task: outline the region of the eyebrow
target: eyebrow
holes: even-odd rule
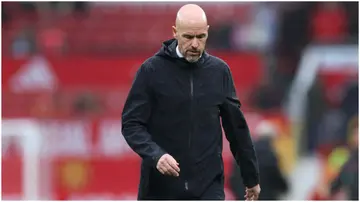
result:
[[[182,36],[193,37],[201,38],[206,36],[206,34],[204,33],[196,35],[188,34],[184,33],[183,35],[182,33]]]

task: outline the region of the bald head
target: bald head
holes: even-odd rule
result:
[[[209,27],[207,23],[207,19],[206,15],[204,11],[200,6],[193,4],[186,4],[180,8],[177,14],[176,19],[175,26],[173,26],[173,36],[177,39],[178,43],[179,50],[187,61],[192,62],[196,62],[201,56],[205,48],[206,43],[208,36],[208,29]]]
[[[199,6],[195,4],[189,4],[182,6],[179,10],[176,17],[176,24],[175,22],[176,27],[180,28],[185,25],[188,26],[194,25],[197,26],[207,26],[207,18],[205,13],[203,9]]]

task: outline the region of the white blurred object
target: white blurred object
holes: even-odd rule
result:
[[[19,144],[22,149],[23,157],[23,163],[22,174],[23,178],[22,187],[22,196],[8,196],[3,193],[2,199],[19,197],[23,200],[40,200],[40,156],[41,138],[40,131],[38,125],[34,121],[28,120],[14,119],[16,120],[2,120],[2,139],[13,138],[20,140]],[[7,147],[5,143],[9,141],[5,141],[2,143],[2,147]],[[6,151],[1,154],[5,156]]]
[[[293,82],[292,83],[289,89],[288,99],[285,108],[292,123],[301,123],[305,115],[305,110],[307,103],[307,95],[320,69],[326,71],[333,72],[337,72],[350,75],[358,72],[358,45],[323,45],[317,46],[311,45],[303,51],[301,60]]]
[[[17,93],[21,92],[38,91],[51,91],[56,89],[58,82],[55,74],[52,70],[51,65],[46,59],[45,57],[41,56],[33,56],[30,60],[20,67],[20,69],[16,73],[11,79],[9,85],[12,91]]]
[[[316,156],[309,157],[304,157],[299,159],[292,173],[290,174],[289,181],[291,183],[289,193],[284,196],[283,200],[308,200],[310,194],[312,194],[320,179],[321,173],[323,170],[320,159]]]
[[[254,131],[255,134],[257,138],[265,137],[269,137],[272,138],[276,137],[278,133],[278,129],[277,128],[274,124],[269,121],[265,120],[263,120],[257,125]]]
[[[233,39],[235,44],[241,49],[253,49],[257,50],[264,51],[268,50],[272,48],[275,41],[276,32],[277,28],[277,18],[276,7],[269,5],[271,4],[260,3],[256,3],[253,8],[251,13],[250,20],[246,23],[238,26],[234,28],[234,34]]]

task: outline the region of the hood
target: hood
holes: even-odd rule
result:
[[[184,59],[179,57],[176,52],[176,48],[178,43],[176,39],[173,38],[173,39],[168,40],[163,42],[162,46],[160,49],[156,54],[158,56],[170,58],[177,59],[184,62],[189,63],[189,62]],[[204,51],[200,59],[197,63],[202,63],[207,56],[207,53]]]
[[[156,55],[159,56],[175,58],[179,58],[176,53],[177,40],[175,39],[169,39],[171,40],[164,41],[162,44],[162,46]]]

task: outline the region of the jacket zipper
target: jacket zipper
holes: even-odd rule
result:
[[[193,74],[191,71],[190,78],[190,95],[191,103],[190,110],[191,108],[190,114],[191,112],[190,117],[191,115],[190,129],[188,141],[188,148],[190,151],[191,147],[191,141],[192,131],[193,125],[192,127],[193,119],[192,121],[193,117],[193,99],[194,95],[193,78]],[[188,182],[186,179],[185,182],[185,189],[186,191],[190,188],[188,186]]]
[[[188,142],[188,146],[190,150],[191,148],[191,141],[192,131],[193,125],[192,127],[193,119],[192,121],[193,117],[193,90],[194,92],[193,87],[193,73],[191,73],[190,78],[190,92],[191,104],[190,109],[191,107],[191,112],[190,116],[191,120],[190,127],[191,125],[190,130]]]

